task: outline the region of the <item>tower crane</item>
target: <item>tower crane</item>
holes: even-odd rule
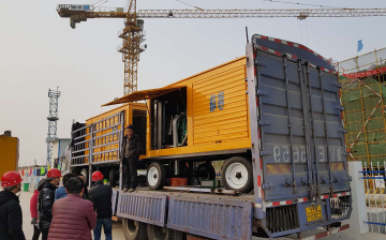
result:
[[[124,63],[124,95],[137,91],[137,72],[139,57],[140,53],[144,51],[147,46],[141,47],[141,44],[144,40],[143,28],[144,24],[142,18],[248,18],[271,17],[295,17],[301,20],[311,17],[363,17],[386,16],[386,8],[333,8],[311,9],[202,9],[197,7],[194,9],[166,9],[136,10],[136,0],[129,0],[127,12],[123,7],[95,7],[91,5],[67,4],[58,4],[57,11],[61,18],[70,18],[70,27],[75,28],[76,24],[91,18],[120,18],[125,19],[125,27],[119,32],[118,36],[123,39],[123,43],[117,48],[123,55],[122,59]]]

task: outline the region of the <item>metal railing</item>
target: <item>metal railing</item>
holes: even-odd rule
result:
[[[107,163],[118,163],[119,161],[120,147],[123,135],[124,123],[124,112],[120,112],[81,128],[73,131],[72,136],[74,142],[71,148],[71,166],[93,165]]]
[[[378,161],[375,167],[372,162],[369,166],[364,162],[363,169],[365,170],[358,172],[364,175],[360,178],[364,181],[363,182],[365,190],[366,204],[368,219],[365,223],[369,224],[369,230],[373,233],[379,233],[386,234],[386,211],[385,207],[386,201],[384,198],[386,197],[385,192],[385,178],[386,172],[384,167],[385,165],[385,161],[383,161],[383,166],[381,166]]]

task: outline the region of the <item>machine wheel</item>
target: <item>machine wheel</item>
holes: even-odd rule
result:
[[[119,179],[118,174],[117,174],[115,169],[113,168],[112,167],[109,171],[109,179],[110,185],[113,189],[114,188],[118,185],[119,185]]]
[[[253,176],[252,167],[250,163],[245,159],[241,157],[233,157],[228,160],[226,160],[223,166],[222,171],[222,182],[226,189],[235,190],[244,193],[250,192],[253,187]]]
[[[166,180],[166,173],[165,169],[163,165],[159,163],[151,163],[148,168],[147,171],[146,178],[148,187],[152,190],[155,190],[162,189],[165,184]]]
[[[200,164],[197,170],[197,178],[200,184],[203,180],[214,180],[216,176],[216,173],[214,168],[211,164],[203,163],[205,164]]]
[[[147,237],[146,224],[141,222],[136,221],[129,219],[124,219],[123,217],[122,222],[122,229],[126,240],[147,240]]]

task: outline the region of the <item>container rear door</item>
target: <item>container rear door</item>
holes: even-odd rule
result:
[[[311,151],[314,158],[312,162],[314,184],[319,195],[349,190],[349,178],[347,170],[347,160],[344,146],[344,131],[342,126],[341,113],[343,109],[340,104],[339,91],[338,76],[324,72],[322,70],[313,68],[307,65],[302,65],[303,76],[307,86],[308,102],[308,107],[310,119],[311,135]]]
[[[338,91],[338,76],[322,72],[314,68],[311,68],[300,60],[295,62],[286,58],[258,51],[256,55],[257,81],[259,114],[260,118],[259,122],[261,142],[261,156],[263,160],[263,169],[264,179],[263,186],[266,200],[292,199],[296,197],[313,197],[331,191],[348,190],[349,184],[340,179],[347,177],[345,166],[343,134],[340,116],[340,107]],[[329,167],[338,170],[334,172],[328,171]],[[339,181],[335,183],[330,179],[334,180],[334,176]]]

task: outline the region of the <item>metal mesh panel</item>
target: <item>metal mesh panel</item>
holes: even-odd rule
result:
[[[386,158],[386,125],[384,112],[386,101],[386,96],[385,75],[381,74],[359,79],[348,79],[341,75],[340,80],[342,87],[342,100],[344,108],[344,112],[343,116],[346,129],[346,140],[347,148],[351,152],[350,160],[361,161],[369,165],[371,161],[380,161],[382,164]],[[342,74],[372,70],[377,68],[384,67],[386,58],[386,48],[338,63]]]

